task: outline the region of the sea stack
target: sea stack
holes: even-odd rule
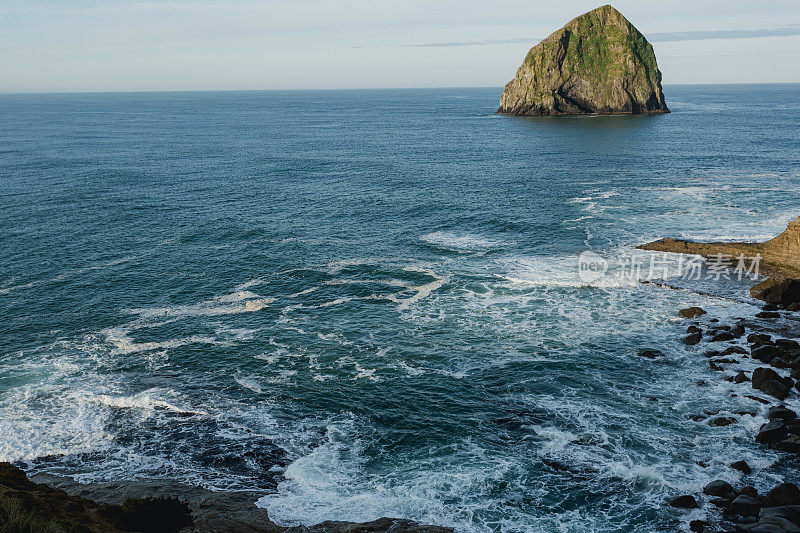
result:
[[[527,54],[514,79],[507,84],[501,98],[499,113],[517,115],[653,114],[668,112],[661,85],[662,75],[658,68],[653,47],[639,31],[618,11],[610,5],[605,5],[576,18],[532,48]]]

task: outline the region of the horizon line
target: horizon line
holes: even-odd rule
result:
[[[504,85],[465,85],[461,86],[428,86],[406,87],[355,87],[333,88],[302,88],[280,89],[140,89],[103,90],[47,91],[34,91],[0,92],[0,96],[47,95],[93,94],[142,94],[165,93],[212,93],[235,92],[271,92],[354,91],[387,91],[410,90],[441,90],[464,89],[495,89],[502,90]],[[785,85],[800,85],[800,81],[793,81],[789,82],[725,82],[703,83],[662,83],[663,87],[680,86],[732,86]]]

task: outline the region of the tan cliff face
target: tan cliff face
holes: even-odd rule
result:
[[[769,274],[783,277],[800,278],[800,217],[790,223],[785,231],[778,236],[764,243],[701,243],[672,239],[664,239],[640,246],[638,248],[648,250],[699,255],[708,257],[719,254],[736,257],[743,253],[746,257],[753,257],[760,253],[762,268]]]
[[[574,19],[530,50],[512,81],[507,84],[501,98],[499,113],[521,115],[620,114],[649,113],[668,113],[661,85],[661,76],[652,46],[638,30],[620,13],[609,4]]]

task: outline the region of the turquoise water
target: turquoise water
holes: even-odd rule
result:
[[[666,87],[671,114],[666,116],[524,119],[494,115],[499,89],[365,91],[0,95],[0,460],[17,461],[28,470],[74,475],[80,480],[168,477],[224,490],[249,490],[281,525],[399,516],[471,531],[671,531],[704,514],[672,511],[664,501],[716,478],[738,479],[726,465],[742,457],[761,472],[763,483],[794,472],[773,466],[779,456],[751,442],[763,412],[708,369],[706,359],[678,341],[685,327],[674,314],[681,307],[699,304],[721,318],[753,314],[744,283],[707,284],[703,287],[739,301],[613,279],[589,286],[577,277],[577,255],[586,250],[623,257],[636,245],[665,235],[701,239],[763,239],[779,233],[797,215],[800,190],[800,85]],[[706,409],[754,412],[721,429],[686,418]],[[668,356],[657,362],[636,357],[638,349],[661,348]]]

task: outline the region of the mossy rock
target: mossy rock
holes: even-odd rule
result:
[[[517,115],[633,114],[648,113],[668,113],[661,84],[661,77],[652,45],[625,17],[609,4],[574,19],[530,50],[513,80],[506,85],[498,112]]]

